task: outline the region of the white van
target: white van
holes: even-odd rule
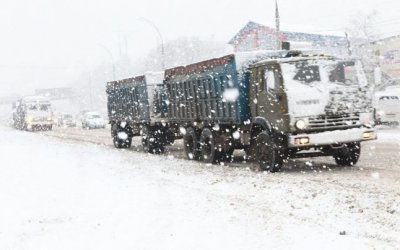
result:
[[[386,91],[380,93],[376,95],[375,106],[375,118],[377,125],[382,124],[394,126],[398,126],[400,122],[400,99],[399,95],[393,94],[391,94]]]

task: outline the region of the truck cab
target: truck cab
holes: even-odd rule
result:
[[[27,96],[17,101],[15,105],[15,109],[13,113],[13,121],[14,127],[18,129],[29,130],[41,129],[44,130],[51,130],[53,123],[53,114],[50,101],[46,98],[38,96]]]
[[[253,154],[257,154],[260,164],[266,168],[279,168],[282,163],[281,159],[300,157],[333,155],[338,165],[353,165],[357,162],[360,152],[360,141],[376,139],[376,134],[373,125],[371,98],[363,72],[360,64],[352,60],[338,60],[332,57],[324,56],[299,56],[295,57],[263,60],[253,65],[250,69],[250,89],[249,98],[252,120],[252,136],[248,148],[253,148]]]

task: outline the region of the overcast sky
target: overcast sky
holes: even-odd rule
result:
[[[274,0],[204,0],[200,1],[182,0],[114,0],[110,1],[98,0],[0,0],[0,29],[2,34],[0,44],[0,96],[11,93],[26,93],[37,87],[58,87],[71,84],[82,70],[93,68],[98,64],[111,61],[111,56],[118,60],[120,42],[126,37],[131,61],[143,56],[160,42],[156,31],[147,23],[137,18],[143,17],[149,19],[158,27],[165,41],[186,36],[194,36],[204,39],[213,39],[219,41],[227,41],[250,20],[274,27]],[[400,34],[400,0],[382,0],[378,1],[366,0],[279,0],[282,30],[342,34],[342,30],[349,25],[349,21],[361,13],[368,13],[376,9],[378,18],[377,27],[382,32],[381,36]]]

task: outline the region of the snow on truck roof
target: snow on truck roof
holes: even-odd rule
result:
[[[26,103],[40,102],[41,103],[50,103],[50,102],[49,98],[48,98],[41,96],[26,96],[22,98],[22,101]]]
[[[323,55],[320,51],[309,51],[287,50],[260,50],[258,51],[244,52],[240,52],[233,54],[196,63],[185,66],[181,66],[173,68],[167,69],[165,72],[165,79],[167,80],[171,77],[175,75],[187,75],[192,74],[201,73],[219,66],[225,66],[233,60],[235,60],[236,68],[237,71],[242,71],[254,64],[263,63],[274,61],[284,62],[288,61],[301,60],[309,60],[310,58],[325,59],[332,59],[335,57]]]
[[[134,86],[145,81],[147,85],[154,85],[159,84],[175,75],[182,75],[199,74],[219,66],[225,66],[234,60],[235,60],[236,71],[242,71],[251,66],[251,65],[265,63],[273,61],[280,62],[284,62],[304,60],[308,60],[312,58],[321,59],[332,59],[335,57],[324,55],[319,51],[281,50],[257,50],[259,51],[244,52],[240,52],[195,63],[184,66],[180,66],[168,69],[165,70],[165,76],[163,72],[147,72],[143,75],[110,82],[107,83],[107,87],[110,88],[122,86]]]
[[[164,76],[164,72],[147,72],[143,75],[141,75],[128,78],[115,81],[112,81],[107,83],[107,87],[131,86],[134,86],[141,83],[146,82],[147,85],[152,85],[161,84],[163,81]]]

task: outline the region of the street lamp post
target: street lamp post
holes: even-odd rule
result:
[[[164,43],[162,35],[160,31],[156,25],[151,21],[150,20],[143,17],[141,17],[136,20],[138,20],[143,21],[147,23],[153,27],[156,31],[159,37],[161,44],[161,57],[162,55],[161,61],[162,65],[162,69],[165,69],[165,56]]]
[[[107,53],[110,57],[112,61],[112,65],[113,79],[114,80],[116,79],[116,75],[115,64],[114,58],[110,50],[106,47],[101,44],[98,44],[98,46],[99,46],[107,52]]]

